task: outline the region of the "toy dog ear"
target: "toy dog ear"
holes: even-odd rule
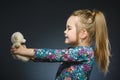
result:
[[[23,41],[25,44],[26,40],[27,39],[23,39],[22,43]]]
[[[15,42],[15,37],[14,33],[11,37],[11,41],[12,43]]]

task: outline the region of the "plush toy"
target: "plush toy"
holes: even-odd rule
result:
[[[18,32],[14,32],[16,33],[13,33],[11,37],[11,42],[14,44],[11,46],[18,48],[19,48],[20,45],[26,42],[26,40],[25,40],[23,35],[21,34],[23,33]],[[23,61],[24,62],[30,61],[29,60],[30,58],[26,56],[15,54],[17,55],[13,55],[13,58],[19,60]],[[26,47],[25,44],[24,47]]]

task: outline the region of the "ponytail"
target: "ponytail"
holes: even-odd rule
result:
[[[95,36],[96,40],[95,49],[95,54],[96,60],[98,64],[98,65],[102,70],[104,73],[105,75],[108,71],[108,68],[109,64],[110,60],[109,62],[110,53],[110,49],[109,45],[110,47],[109,42],[107,30],[107,27],[105,18],[102,12],[98,11],[95,11],[95,26],[96,24],[95,29]]]

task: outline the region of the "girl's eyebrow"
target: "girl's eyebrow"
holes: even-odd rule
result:
[[[66,28],[71,28],[71,26],[70,25],[66,25]]]

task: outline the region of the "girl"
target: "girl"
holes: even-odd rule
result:
[[[56,76],[55,80],[89,80],[90,73],[91,73],[94,61],[96,61],[103,72],[106,74],[108,70],[109,62],[110,51],[109,48],[109,42],[107,30],[106,21],[104,16],[102,12],[98,11],[82,10],[77,10],[73,12],[68,19],[66,25],[66,30],[64,31],[65,37],[65,43],[69,45],[71,45],[71,47],[67,49],[42,49],[26,48],[21,45],[19,48],[12,47],[10,51],[14,54],[13,55],[19,54],[20,55],[28,56],[32,59],[31,60],[39,62],[40,61],[58,62],[62,62],[60,65],[60,66],[56,75]]]

